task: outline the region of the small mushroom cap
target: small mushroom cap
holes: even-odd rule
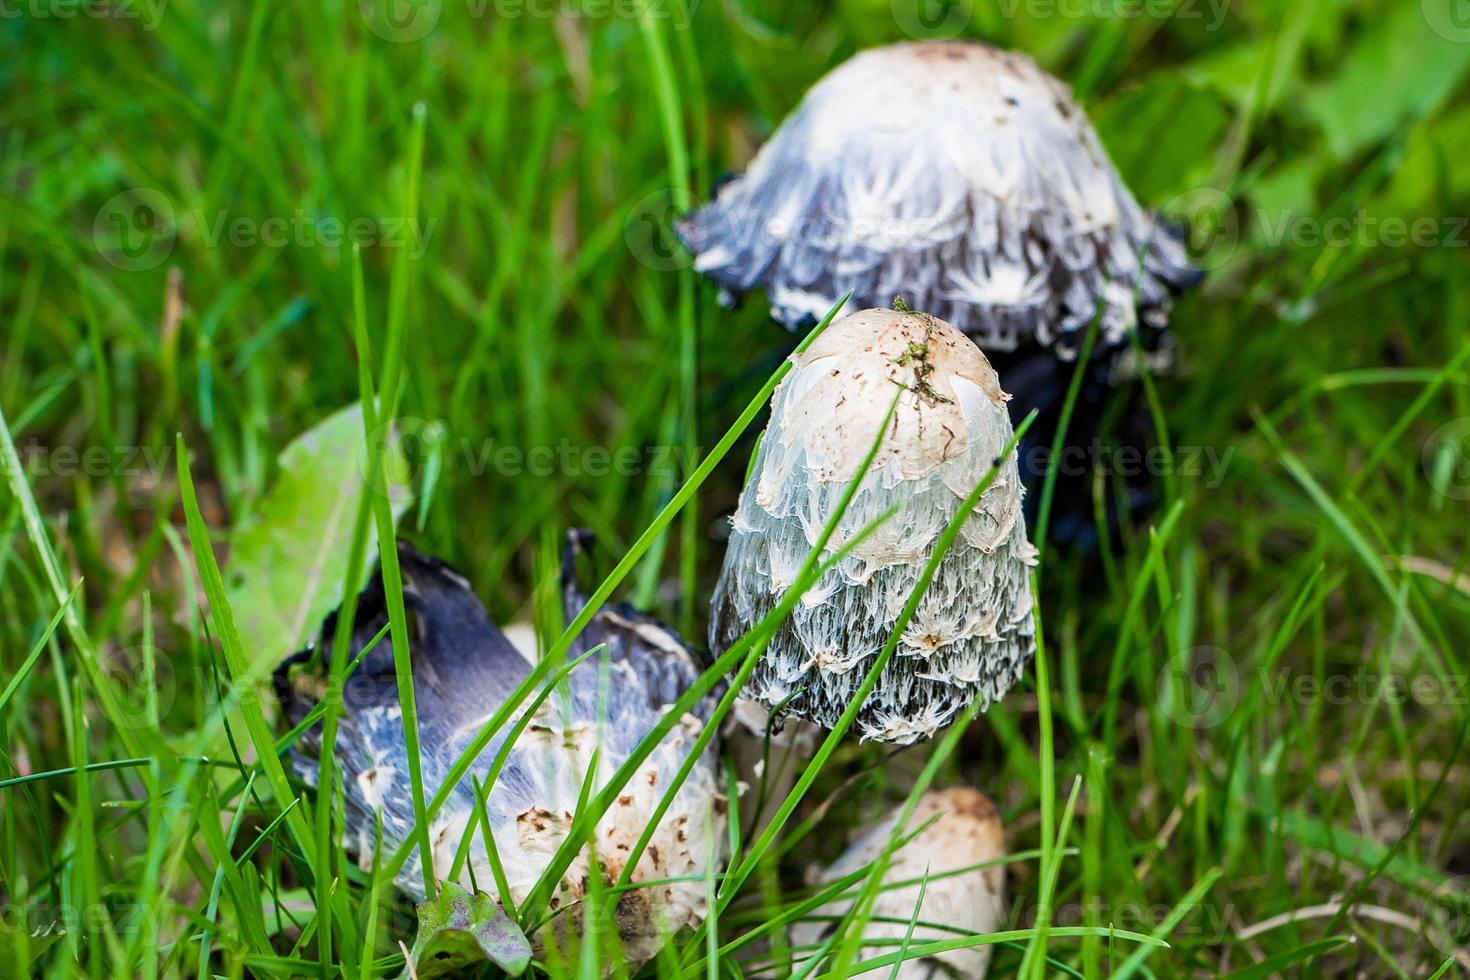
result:
[[[882,470],[889,462],[900,479],[916,480],[964,451],[971,436],[965,420],[965,409],[980,396],[1002,409],[1008,398],[983,353],[955,327],[929,315],[869,308],[835,321],[806,350],[791,357],[800,381],[792,381],[779,438],[788,447],[800,442],[808,466],[819,481],[847,481],[857,474],[900,386],[916,393],[914,398],[900,398],[890,431],[886,434],[873,465]]]
[[[1141,313],[1153,326],[1165,325],[1172,293],[1197,281],[1176,232],[1141,210],[1112,167],[1093,128],[1065,86],[1024,55],[966,42],[915,42],[861,51],[821,79],[759,152],[745,174],[721,187],[711,203],[680,222],[679,233],[696,257],[695,267],[721,285],[728,297],[764,286],[775,318],[789,326],[820,317],[849,289],[855,309],[886,302],[895,293],[955,324],[986,348],[1007,350],[1032,340],[1071,360],[1087,326],[1100,309],[1103,345],[1123,343]]]
[[[803,355],[773,396],[771,420],[740,500],[712,608],[711,647],[722,652],[780,602],[881,432],[878,452],[827,544],[832,552],[853,542],[852,551],[821,576],[771,638],[744,691],[745,697],[831,728],[846,708],[886,641],[947,525],[994,466],[998,471],[969,514],[854,725],[861,737],[906,743],[932,734],[972,700],[996,700],[1014,683],[1033,651],[1033,630],[1027,568],[1035,553],[1026,539],[1016,455],[1001,456],[1013,433],[998,380],[979,350],[953,327],[926,314],[868,309],[833,323]],[[856,536],[897,504],[898,513],[859,541]],[[899,402],[888,428],[881,428],[896,395]]]
[[[913,945],[999,931],[1006,916],[1004,866],[973,867],[1006,856],[1001,820],[993,803],[974,789],[959,787],[929,792],[920,799],[900,835],[907,835],[938,814],[938,819],[892,855],[863,937],[873,944],[863,947],[864,959],[894,952],[906,935],[911,917],[917,920],[909,943]],[[873,864],[888,844],[903,808],[899,805],[880,822],[861,831],[847,851],[836,862],[810,876],[816,885],[829,884]],[[977,946],[904,962],[896,975],[903,980],[924,980],[945,975],[980,980],[988,969],[990,946]],[[846,903],[835,903],[817,910],[821,920],[803,920],[792,929],[793,946],[818,946],[829,936],[835,922],[824,917],[841,917],[847,910]],[[856,976],[889,976],[893,968],[887,965]],[[921,905],[918,882],[928,876]],[[897,888],[887,886],[906,880],[917,883]]]
[[[536,711],[487,796],[488,820],[515,904],[527,897],[569,831],[584,784],[594,765],[593,792],[599,791],[671,705],[705,669],[706,663],[663,625],[625,606],[601,608],[567,654],[572,660],[601,644]],[[412,630],[410,644],[425,791],[432,796],[443,783],[453,762],[531,670],[531,665],[492,622],[467,581],[454,570],[400,542],[398,548]],[[391,638],[383,637],[346,682],[335,754],[343,776],[347,845],[370,867],[376,849],[388,855],[407,838],[414,824]],[[692,879],[626,892],[614,913],[629,964],[636,966],[653,956],[667,932],[702,922],[706,905],[702,877],[711,856],[721,853],[726,811],[714,767],[719,745],[713,741],[672,801],[630,880]],[[596,829],[595,847],[604,878],[615,880],[718,700],[717,690],[684,715],[640,767]],[[434,872],[445,877],[466,833],[473,833],[467,866],[457,883],[494,892],[495,880],[478,823],[474,787],[468,777],[456,786],[430,827]],[[321,660],[309,648],[280,665],[274,677],[288,723],[299,723],[315,705],[324,686]],[[590,867],[584,848],[568,869],[549,904],[568,912],[555,930],[578,929]],[[350,654],[355,657],[388,621],[380,580],[376,575],[359,599]],[[310,784],[318,775],[319,723],[304,734],[292,753],[293,769]],[[416,849],[394,882],[417,899],[424,895],[422,869]],[[469,773],[483,783],[510,730],[508,724],[474,761]],[[568,622],[585,601],[572,582],[569,561],[563,588]],[[335,629],[335,613],[323,626],[322,640],[328,649]],[[375,840],[378,812],[384,829],[380,848]]]

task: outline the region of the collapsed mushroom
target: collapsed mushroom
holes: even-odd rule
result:
[[[1018,678],[1035,649],[1028,571],[1036,553],[1027,540],[1015,454],[1001,456],[1013,433],[998,378],[976,346],[952,326],[926,314],[873,309],[836,321],[801,354],[773,396],[770,421],[741,496],[712,605],[711,647],[722,653],[780,602],[883,429],[876,454],[827,546],[834,551],[857,539],[860,531],[897,504],[898,512],[821,576],[772,635],[743,693],[748,698],[833,728],[880,654],[942,534],[969,495],[995,466],[995,476],[965,520],[871,693],[853,723],[863,738],[906,743],[931,735],[974,699],[998,700]],[[882,428],[897,393],[892,422]]]
[[[821,79],[757,154],[746,173],[722,186],[710,204],[679,222],[678,232],[696,257],[694,266],[721,286],[725,299],[764,286],[775,318],[790,327],[822,315],[850,289],[853,309],[881,305],[897,293],[967,332],[986,349],[1009,350],[1031,340],[1066,360],[1075,359],[1086,327],[1098,313],[1103,344],[1123,344],[1140,317],[1155,328],[1166,324],[1171,295],[1197,279],[1177,234],[1141,209],[1111,166],[1094,130],[1066,87],[1023,55],[969,42],[900,43],[859,53]]]
[[[882,876],[882,883],[862,932],[862,959],[898,953],[906,942],[909,948],[932,942],[958,939],[995,932],[1005,919],[1005,870],[998,862],[1006,855],[1000,818],[992,802],[974,789],[956,788],[929,792],[919,800],[899,836],[925,828],[893,852]],[[890,965],[851,975],[896,977],[900,980],[924,980],[947,976],[978,980],[986,974],[991,953],[989,945],[979,945],[903,961],[896,974]],[[876,861],[888,846],[904,808],[899,805],[882,821],[862,831],[841,858],[811,876],[815,885],[827,885],[853,875]],[[808,957],[828,939],[850,908],[851,902],[832,902],[796,924],[791,931],[792,946]]]
[[[569,831],[592,766],[591,792],[596,793],[705,667],[701,660],[668,629],[626,607],[603,607],[567,653],[572,660],[603,643],[540,707],[510,750],[503,770],[487,791],[487,818],[514,905],[519,906],[531,892]],[[435,793],[464,748],[532,670],[492,621],[465,579],[452,569],[400,542],[398,549],[412,634],[411,653],[426,794]],[[384,635],[345,682],[340,727],[334,747],[345,794],[346,844],[368,869],[376,850],[389,855],[409,836],[414,825],[391,640]],[[704,869],[722,854],[725,809],[714,769],[717,750],[713,742],[673,800],[629,878],[631,882],[675,880],[623,893],[614,917],[630,964],[650,958],[669,931],[698,924],[705,915]],[[718,690],[685,714],[634,774],[590,840],[604,881],[614,883],[714,706]],[[468,867],[456,880],[492,891],[496,880],[481,832],[472,777],[483,783],[512,726],[508,723],[494,736],[429,826],[435,877],[448,875],[461,842],[469,835]],[[275,683],[291,725],[306,717],[324,690],[325,669],[313,648],[290,657],[276,670]],[[377,576],[358,599],[350,655],[358,655],[388,621],[382,586]],[[591,871],[585,846],[566,871],[548,903],[576,928],[582,916],[570,907],[585,896]],[[294,769],[308,782],[315,783],[321,731],[318,723],[305,733],[293,754]],[[394,881],[417,900],[424,896],[423,872],[416,849]],[[568,621],[582,608],[569,560],[563,580]],[[336,626],[335,612],[323,625],[321,648],[328,648]],[[381,813],[382,841],[375,839]]]

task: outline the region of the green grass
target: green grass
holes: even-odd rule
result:
[[[394,28],[370,4],[174,3],[102,20],[41,0],[0,24],[0,976],[395,976],[413,939],[413,908],[386,883],[418,842],[360,868],[338,845],[342,815],[276,763],[290,743],[260,682],[294,645],[239,585],[231,557],[246,530],[281,518],[282,449],[370,391],[366,423],[395,417],[405,441],[358,458],[305,450],[327,488],[360,469],[378,487],[347,501],[325,565],[275,540],[282,582],[358,582],[391,527],[465,571],[498,621],[535,618],[550,658],[517,697],[549,697],[571,639],[601,602],[626,597],[701,638],[721,540],[790,338],[767,320],[759,297],[725,312],[668,237],[666,219],[748,155],[818,75],[852,51],[923,27],[903,1],[586,5],[552,20],[523,5],[428,2]],[[1146,525],[1126,527],[1116,550],[1091,558],[1048,547],[1036,580],[1045,643],[1022,690],[943,739],[901,753],[833,738],[768,829],[704,882],[718,915],[648,965],[650,976],[733,976],[787,922],[847,893],[858,901],[815,977],[934,950],[916,937],[889,951],[856,944],[879,869],[813,890],[801,873],[840,852],[845,833],[931,785],[973,784],[995,798],[1007,823],[1009,911],[1004,933],[949,941],[993,943],[992,976],[1456,976],[1470,968],[1470,759],[1470,328],[1467,289],[1470,32],[1432,3],[1142,4],[1142,16],[1026,1],[953,7],[966,34],[1024,50],[1074,86],[1138,197],[1190,220],[1211,275],[1173,314],[1183,367],[1147,395],[1178,454]],[[596,531],[601,584],[574,623],[548,625],[545,545],[571,524]],[[535,968],[555,976],[595,975],[612,945],[549,953]],[[721,660],[733,675],[763,641],[760,628]],[[541,892],[512,912],[526,926],[545,918]],[[327,655],[339,680],[349,670],[345,632]],[[612,798],[589,794],[578,830]],[[423,785],[416,808],[431,813],[444,801]],[[606,882],[593,903],[614,901],[625,882]]]

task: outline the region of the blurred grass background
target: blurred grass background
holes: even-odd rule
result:
[[[1210,278],[1174,311],[1183,367],[1157,386],[1171,441],[1224,464],[1162,475],[1158,529],[1135,528],[1117,555],[1050,557],[1041,580],[1054,695],[1058,786],[1085,778],[1053,921],[1152,930],[1179,914],[1145,968],[1156,976],[1208,975],[1265,963],[1264,973],[1412,976],[1469,969],[1470,766],[1458,753],[1470,714],[1470,332],[1467,328],[1470,19],[1455,1],[1000,0],[995,4],[717,1],[626,3],[449,0],[279,3],[24,0],[0,12],[0,399],[23,468],[0,489],[0,676],[18,681],[3,701],[4,779],[134,755],[127,739],[96,717],[71,634],[47,630],[60,608],[24,516],[20,478],[33,496],[97,654],[123,697],[175,748],[220,756],[208,647],[170,454],[181,431],[223,563],[281,507],[309,523],[319,458],[281,450],[358,397],[349,243],[361,242],[372,336],[381,348],[387,309],[406,315],[401,422],[414,490],[401,531],[466,572],[500,622],[526,616],[538,558],[569,523],[597,531],[604,568],[627,548],[792,346],[755,297],[737,312],[720,311],[666,230],[670,216],[747,158],[814,80],[856,49],[909,37],[967,36],[1026,51],[1074,87],[1138,198],[1186,223]],[[145,962],[128,909],[142,909],[168,968],[186,972],[196,953],[179,954],[213,878],[208,850],[151,845],[141,784],[122,770],[0,788],[0,886],[10,922],[46,925],[65,904],[110,910],[41,958],[57,976]],[[628,595],[698,637],[739,483],[748,437],[637,573]],[[945,778],[975,784],[1000,802],[1013,850],[1036,846],[1039,741],[1033,692],[1019,692],[981,719]],[[852,746],[818,787],[839,795],[827,844],[904,788],[923,755]],[[244,567],[293,591],[311,557],[277,541]],[[1054,941],[1051,955],[1088,975],[1112,970],[1107,944]],[[1035,920],[1036,871],[1023,862],[1010,869],[1016,923]],[[255,854],[265,891],[295,887],[277,850]],[[254,666],[263,673],[315,623],[290,621]],[[408,188],[416,105],[426,136],[417,195]],[[244,969],[251,932],[221,952],[229,974]],[[1177,903],[1215,867],[1223,871],[1195,906]],[[1007,976],[1020,954],[1002,947],[992,969]]]

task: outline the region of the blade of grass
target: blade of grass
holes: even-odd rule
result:
[[[1063,844],[1070,829],[1082,782],[1080,775],[1075,779],[1066,804],[1054,844],[1049,853],[1044,841],[1042,850],[1041,883],[1037,905],[1037,920],[1032,941],[1028,943],[1018,975],[1024,978],[1033,970],[1044,979],[1048,944],[1051,931],[1051,917],[1056,884],[1064,857]]]
[[[1047,470],[1043,481],[1032,543],[1042,556],[1046,552],[1051,509],[1065,439],[1090,359],[1097,332],[1097,327],[1102,311],[1101,306],[1090,322],[1080,352],[1077,357],[1050,448]]]
[[[1223,874],[1223,869],[1213,868],[1190,889],[1174,906],[1153,933],[1154,938],[1164,941],[1214,886]],[[1126,980],[1145,966],[1147,960],[1161,947],[1153,946],[1141,946],[1130,955],[1111,976],[1116,980]]]
[[[1336,935],[1271,956],[1260,962],[1223,976],[1220,980],[1266,980],[1266,978],[1285,975],[1286,968],[1332,951],[1350,941],[1350,937],[1343,935]]]
[[[389,621],[391,646],[404,738],[412,805],[415,821],[410,837],[417,842],[426,897],[432,900],[437,893],[428,815],[423,782],[415,693],[401,571],[399,564],[393,514],[388,494],[383,447],[383,432],[380,428],[369,364],[365,317],[356,320],[360,394],[368,458],[369,492],[375,519],[381,576]],[[396,377],[396,368],[387,368],[384,377]]]
[[[0,694],[0,713],[7,704],[33,668],[47,646],[70,606],[82,588],[82,581],[78,580],[34,645],[31,651]]]
[[[226,591],[200,510],[184,440],[181,434],[176,438],[177,476],[185,511],[188,535],[226,663],[235,679],[251,677],[248,660],[230,608]],[[258,757],[258,762],[279,808],[285,808],[294,797],[281,762],[275,751],[274,740],[254,691],[237,691],[237,702]],[[314,871],[318,867],[313,835],[302,813],[293,808],[288,823],[292,839]]]
[[[348,671],[349,650],[355,619],[359,588],[367,558],[368,526],[372,515],[371,500],[372,487],[365,485],[358,501],[334,634],[327,666],[329,695],[323,699],[322,730],[319,749],[315,826],[318,854],[331,854],[332,821],[337,795],[335,753],[342,693]],[[355,244],[352,250],[352,293],[355,324],[366,323],[366,306],[360,246]],[[328,873],[318,876],[316,901],[319,909],[325,907],[337,867],[334,853],[328,860]],[[324,969],[332,962],[332,927],[319,929],[318,958]],[[344,965],[348,974],[354,973],[353,950],[360,945],[360,936],[350,933],[344,937]],[[364,420],[369,409],[364,406]]]
[[[906,959],[912,960],[935,956],[954,950],[1031,940],[1035,934],[1034,929],[1004,931],[952,940],[936,941],[908,947]],[[1096,929],[1072,926],[1054,928],[1051,934],[1059,938],[1080,938],[1088,934],[1099,934],[1119,939],[1167,948],[1168,944],[1147,935],[1123,930]],[[821,974],[818,980],[844,980],[900,961],[900,955],[896,952],[860,961],[852,966],[852,972],[841,974],[830,972]]]
[[[651,67],[668,165],[668,174],[676,208],[685,212],[691,205],[690,170],[679,95],[680,91],[663,37],[661,23],[647,0],[639,0],[637,9],[639,25]],[[684,263],[678,271],[678,296],[677,315],[680,398],[679,409],[685,467],[694,468],[698,461],[698,411],[697,398],[698,364],[697,332],[694,307],[694,270],[691,263]],[[698,499],[691,498],[681,518],[680,565],[683,601],[680,606],[680,623],[684,636],[693,633],[694,596],[698,594],[697,569],[697,549],[699,538]]]

